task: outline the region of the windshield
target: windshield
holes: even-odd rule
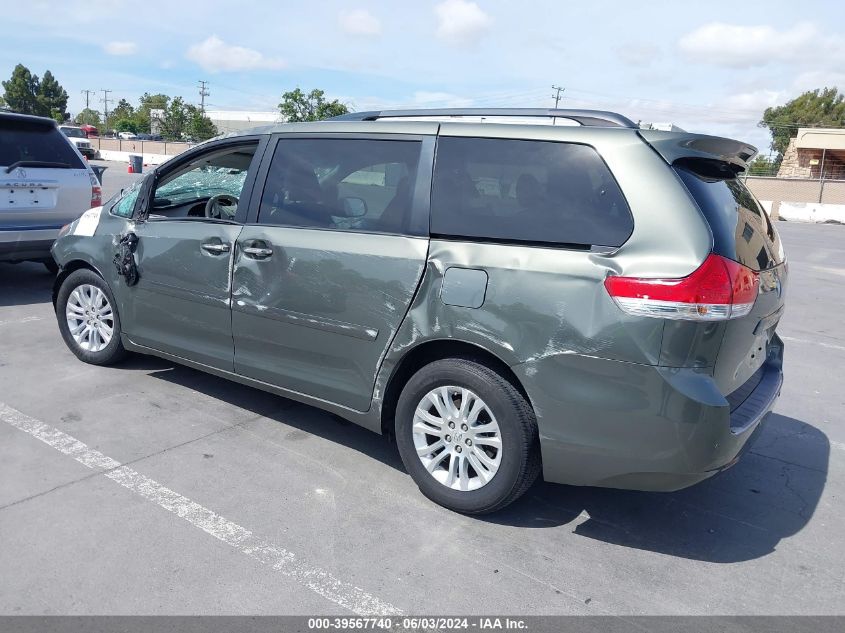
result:
[[[156,198],[166,198],[173,204],[183,203],[190,200],[207,198],[219,194],[228,194],[239,197],[247,174],[246,170],[241,170],[225,167],[205,166],[181,174],[169,182],[158,187],[156,191]]]
[[[74,138],[86,138],[86,137],[82,130],[77,128],[68,128],[62,127],[61,130],[66,136]]]

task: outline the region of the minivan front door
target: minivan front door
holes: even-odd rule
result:
[[[139,276],[136,286],[122,286],[125,300],[121,300],[123,329],[133,343],[216,368],[232,371],[234,354],[231,332],[231,274],[234,249],[242,229],[238,209],[245,215],[254,175],[249,175],[259,142],[213,143],[206,150],[195,153],[157,176],[152,192],[146,198],[145,220],[135,223],[134,232],[138,238],[135,255]]]
[[[230,310],[230,278],[232,249],[242,229],[241,225],[172,220],[164,221],[153,220],[137,225],[135,232],[139,239],[136,254],[139,272],[139,282],[129,290],[133,296],[124,315],[124,329],[132,342],[204,364],[230,371],[234,368]]]
[[[428,252],[427,223],[428,201],[434,138],[308,138],[282,137],[274,152],[260,199],[254,200],[257,223],[246,225],[238,240],[233,276],[232,328],[235,347],[235,370],[240,374],[359,411],[368,410],[380,361],[407,311],[423,273]]]

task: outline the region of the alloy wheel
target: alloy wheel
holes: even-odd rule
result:
[[[114,314],[108,298],[102,290],[95,285],[83,284],[74,289],[69,295],[66,306],[66,319],[70,334],[81,349],[91,352],[99,352],[106,348],[111,341],[114,333]]]
[[[453,386],[442,386],[431,390],[421,399],[415,410],[412,430],[414,445],[418,456],[426,470],[441,484],[457,491],[471,491],[483,487],[495,476],[501,463],[502,453],[502,439],[498,422],[489,407],[477,394],[463,387]]]

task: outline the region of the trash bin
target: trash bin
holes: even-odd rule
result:
[[[131,154],[129,158],[133,173],[142,173],[143,165],[143,156],[139,155]]]
[[[98,165],[90,165],[91,169],[93,170],[96,177],[100,184],[102,186],[103,172],[109,167]]]

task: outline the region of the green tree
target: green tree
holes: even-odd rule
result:
[[[101,125],[101,117],[100,112],[89,108],[85,108],[75,116],[74,121],[77,125],[90,125],[97,126]]]
[[[781,162],[781,157],[777,156],[773,159],[770,157],[758,154],[748,167],[748,175],[767,176],[776,176]]]
[[[184,102],[183,97],[175,97],[169,102],[159,123],[161,135],[167,140],[181,140],[188,130],[189,117],[188,107]]]
[[[195,106],[189,105],[186,107],[189,119],[187,127],[187,132],[188,136],[197,141],[203,141],[216,136],[218,132],[216,127],[211,120]]]
[[[278,106],[281,112],[289,122],[317,121],[348,113],[348,107],[337,100],[327,101],[323,90],[314,89],[306,95],[298,86],[295,90],[286,92],[282,96],[282,100]]]
[[[768,128],[772,136],[771,148],[782,156],[786,150],[790,139],[795,137],[799,127],[827,126],[834,127],[845,127],[845,98],[836,87],[826,88],[806,92],[783,105],[766,109],[758,126]]]
[[[50,70],[46,70],[39,84],[36,99],[38,106],[38,113],[44,116],[50,116],[61,122],[69,118],[66,108],[67,108],[68,95],[66,91],[54,77]]]
[[[30,70],[21,64],[17,64],[10,79],[1,83],[4,89],[3,98],[10,110],[24,114],[39,114],[38,96],[40,83],[37,76],[33,75]]]
[[[133,130],[120,130],[117,126],[119,121],[130,121],[133,127],[137,127],[135,120],[135,108],[125,99],[121,98],[117,103],[113,110],[110,111],[106,125],[107,129],[116,129],[119,131],[135,131]]]
[[[150,109],[166,109],[170,101],[170,97],[163,94],[150,95],[149,93],[144,93],[140,99],[138,107],[135,113],[135,118],[138,128],[138,132],[148,133],[151,132],[150,113]]]
[[[135,120],[130,118],[122,118],[114,121],[113,128],[119,132],[130,132],[137,133],[137,124]]]

